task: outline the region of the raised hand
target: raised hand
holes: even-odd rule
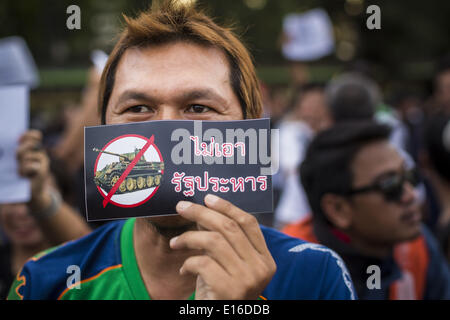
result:
[[[184,263],[180,270],[181,274],[191,273],[197,275],[196,299],[257,299],[272,278],[276,270],[276,265],[268,249],[256,218],[240,209],[229,202],[213,195],[206,195],[205,200],[205,206],[184,201],[179,202],[176,209],[181,216],[197,223],[199,227],[199,231],[188,231],[170,241],[171,249],[199,249],[203,254],[190,257]]]

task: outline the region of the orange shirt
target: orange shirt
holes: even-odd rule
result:
[[[398,244],[394,248],[394,261],[398,264],[402,271],[402,278],[392,283],[389,295],[390,300],[418,300],[423,299],[425,291],[426,281],[426,277],[429,260],[428,252],[424,236],[421,236],[411,241]],[[282,232],[291,236],[302,239],[309,242],[319,243],[313,229],[313,223],[312,216],[308,218],[286,226],[282,230]]]

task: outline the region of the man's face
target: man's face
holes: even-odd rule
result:
[[[229,73],[229,65],[225,54],[218,49],[185,42],[178,42],[157,46],[153,46],[141,49],[127,49],[120,61],[116,71],[114,87],[106,111],[106,124],[113,124],[155,120],[235,120],[243,120],[243,113],[237,97],[232,89]],[[163,227],[182,226],[188,222],[178,216],[171,217],[156,217],[149,220]]]
[[[440,73],[437,78],[436,93],[439,103],[443,104],[446,108],[450,108],[450,71],[445,71],[441,73]]]
[[[305,93],[303,97],[298,100],[296,107],[296,118],[303,121],[307,123],[312,130],[316,133],[330,127],[332,121],[331,116],[328,110],[325,99],[324,94],[322,90],[312,90]]]
[[[352,211],[352,223],[350,227],[350,232],[367,243],[390,246],[402,241],[410,240],[420,235],[420,225],[421,215],[416,193],[412,185],[406,181],[403,194],[398,201],[390,201],[385,199],[382,193],[375,191],[353,195],[350,200]],[[370,185],[392,174],[402,174],[405,169],[404,161],[397,151],[386,141],[370,143],[358,152],[352,164],[353,178],[353,190]]]

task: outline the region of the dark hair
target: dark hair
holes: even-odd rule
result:
[[[260,118],[262,111],[262,104],[259,89],[259,85],[251,55],[231,28],[221,27],[205,14],[193,5],[183,5],[180,1],[169,0],[153,1],[151,10],[142,13],[135,19],[124,16],[126,26],[114,48],[103,71],[99,93],[99,112],[104,125],[106,109],[113,90],[116,70],[123,55],[130,48],[143,48],[154,45],[160,45],[182,41],[208,47],[214,47],[224,52],[229,62],[231,86],[241,105],[244,118]]]
[[[300,177],[314,215],[327,221],[320,204],[322,196],[327,193],[331,193],[344,195],[349,192],[352,186],[353,176],[351,168],[352,161],[360,149],[371,142],[383,140],[388,140],[391,130],[388,126],[369,121],[349,122],[341,123],[319,133],[313,140],[307,149],[306,156],[303,162],[300,166]]]
[[[450,184],[450,115],[446,114],[437,114],[432,116],[427,120],[424,133],[425,135],[425,147],[433,169],[444,179]]]
[[[375,110],[380,99],[378,86],[373,80],[359,73],[348,73],[342,75],[336,79],[332,80],[327,87],[326,90],[327,101],[332,115],[335,122],[358,120],[368,120],[372,119],[375,113]]]
[[[347,120],[350,118],[357,119],[366,119],[371,118],[374,114],[375,107],[372,104],[368,92],[363,88],[353,84],[348,84],[340,90],[340,91],[332,102],[330,106],[334,120],[338,122],[340,121]]]

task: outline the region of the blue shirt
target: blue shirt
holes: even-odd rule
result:
[[[7,299],[150,299],[139,270],[136,260],[133,243],[133,228],[136,218],[111,222],[97,229],[87,236],[52,249],[31,259],[18,274]],[[331,250],[321,245],[314,244],[290,237],[273,229],[261,226],[267,245],[277,265],[276,273],[261,295],[267,299],[356,299],[355,291],[347,269],[339,256]],[[76,269],[79,268],[79,280],[73,281]]]

